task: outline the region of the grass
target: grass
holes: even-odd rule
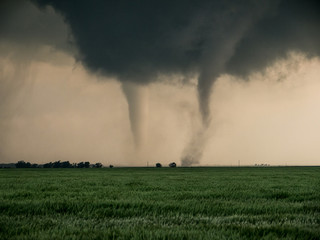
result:
[[[274,239],[278,238],[293,239],[320,239],[320,167],[288,167],[248,168],[125,168],[103,169],[0,169],[0,239]]]

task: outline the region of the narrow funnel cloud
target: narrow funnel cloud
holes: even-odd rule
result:
[[[131,129],[137,153],[141,153],[146,143],[148,124],[148,87],[140,85],[130,82],[122,82],[122,89],[124,93],[127,100],[128,106]]]

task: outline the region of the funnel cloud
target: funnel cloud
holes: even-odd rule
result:
[[[147,132],[148,124],[148,88],[145,86],[138,85],[134,83],[130,82],[124,82],[122,85],[122,89],[126,97],[128,104],[129,115],[130,123],[136,149],[139,153],[145,145],[146,141]]]

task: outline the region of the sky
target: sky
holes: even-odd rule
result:
[[[167,166],[171,161],[184,166],[249,165],[259,164],[282,165],[320,165],[320,110],[320,31],[320,9],[318,1],[287,1],[283,0],[255,1],[164,1],[157,3],[146,1],[84,1],[16,0],[0,2],[0,162],[5,163],[23,160],[35,163],[43,163],[57,160],[74,162],[87,161],[120,166],[152,166],[159,162]]]

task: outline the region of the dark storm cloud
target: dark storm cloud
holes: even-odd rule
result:
[[[227,63],[225,71],[232,74],[239,75],[246,75],[251,72],[259,70],[264,67],[271,64],[277,58],[283,57],[290,51],[301,51],[311,56],[319,56],[320,52],[320,1],[315,0],[299,1],[280,1],[278,7],[272,11],[252,27],[242,38],[237,44],[234,53]]]
[[[319,54],[319,1],[271,0],[267,1],[214,1],[210,0],[158,1],[149,1],[145,0],[135,1],[105,1],[99,0],[87,1],[35,0],[40,6],[51,5],[64,16],[65,20],[70,26],[81,55],[80,59],[90,70],[117,77],[122,81],[128,80],[140,83],[146,83],[157,80],[158,74],[183,73],[199,73],[198,89],[200,104],[200,109],[207,122],[209,118],[209,98],[212,85],[217,77],[223,73],[246,74],[264,67],[276,58],[284,57],[289,50],[299,50],[314,54]]]
[[[1,56],[11,55],[11,57],[16,54],[21,60],[21,57],[29,58],[33,57],[35,53],[39,53],[39,49],[44,46],[49,46],[53,48],[67,52],[74,52],[72,44],[72,36],[66,27],[62,19],[57,15],[52,7],[45,7],[42,12],[34,4],[29,1],[23,0],[5,0],[0,2],[0,42]]]
[[[143,83],[154,80],[158,73],[185,72],[194,70],[202,53],[211,23],[203,13],[206,9],[206,4],[202,3],[183,1],[164,2],[160,1],[89,1],[45,1],[38,2],[50,4],[62,14],[70,25],[85,64],[92,70],[98,70],[108,74],[115,75],[121,79],[127,79]]]

